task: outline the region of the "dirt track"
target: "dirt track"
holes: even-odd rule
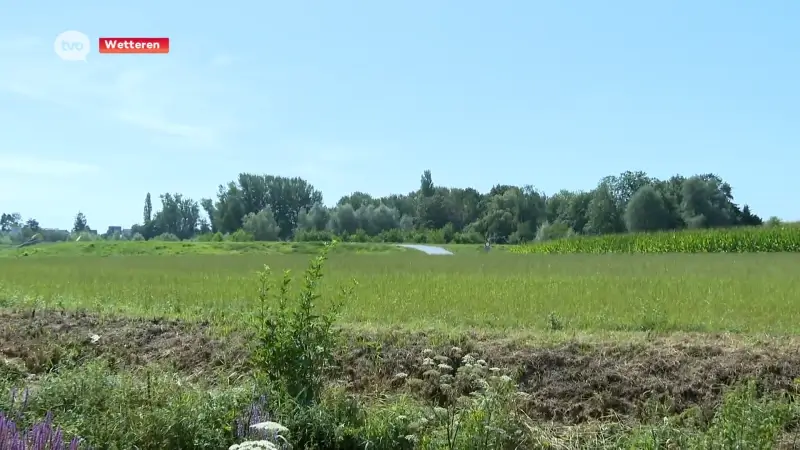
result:
[[[490,365],[520,369],[521,389],[530,394],[526,410],[532,417],[568,424],[580,423],[612,414],[633,419],[640,415],[647,400],[671,399],[672,412],[680,412],[693,405],[708,410],[716,405],[724,388],[750,377],[757,377],[768,391],[789,391],[800,374],[800,351],[797,341],[788,338],[749,343],[734,337],[704,335],[655,338],[634,343],[570,342],[547,347],[522,345],[513,341],[476,337],[457,343],[462,349],[488,361]],[[85,313],[0,311],[0,355],[7,361],[0,371],[16,371],[17,376],[34,376],[61,362],[71,362],[104,355],[126,365],[140,365],[152,362],[167,363],[192,376],[203,376],[220,373],[231,378],[246,373],[246,338],[234,335],[223,339],[213,337],[207,325],[158,320],[104,319]],[[449,352],[452,344],[433,346],[424,334],[371,336],[351,335],[351,344],[340,359],[348,385],[353,391],[381,388],[391,389],[391,379],[396,373],[421,374],[421,350],[430,348],[442,354]],[[93,333],[101,338],[92,344]]]

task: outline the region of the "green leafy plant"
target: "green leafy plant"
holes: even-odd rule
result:
[[[277,291],[271,275],[271,269],[267,265],[259,274],[260,285],[259,292],[260,309],[257,314],[257,338],[253,358],[257,381],[264,387],[277,390],[302,406],[318,402],[324,386],[325,376],[334,366],[334,351],[338,342],[339,333],[334,324],[344,300],[352,296],[355,282],[342,288],[339,299],[334,300],[327,311],[322,312],[318,303],[320,296],[318,288],[323,276],[322,269],[330,251],[336,244],[332,242],[322,247],[319,255],[312,259],[304,275],[304,282],[299,295],[293,299],[290,290],[292,279],[290,271],[285,271]]]

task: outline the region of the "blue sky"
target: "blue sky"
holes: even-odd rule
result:
[[[140,222],[145,193],[180,192],[197,199],[214,195],[217,187],[243,171],[305,177],[323,192],[327,204],[356,189],[380,195],[417,189],[421,172],[431,168],[435,184],[486,189],[497,183],[531,184],[550,194],[562,188],[591,190],[602,176],[638,169],[655,176],[716,172],[732,184],[737,202],[750,204],[760,215],[799,220],[800,163],[800,2],[794,1],[532,1],[323,1],[205,2],[139,0],[135,2],[76,2],[45,7],[36,2],[10,2],[0,18],[0,209],[37,218],[43,226],[69,228],[76,212],[82,209],[94,229]],[[101,36],[170,36],[169,55],[97,55],[96,39]],[[62,61],[53,52],[54,37],[67,29],[87,33],[95,46],[86,63]]]

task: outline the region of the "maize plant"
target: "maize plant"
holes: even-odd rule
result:
[[[608,253],[753,253],[776,252],[800,252],[800,227],[740,227],[738,228],[691,230],[651,233],[638,233],[595,236],[579,236],[511,248],[511,252],[527,254]]]

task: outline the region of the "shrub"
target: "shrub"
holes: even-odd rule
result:
[[[235,242],[250,242],[254,241],[254,237],[252,234],[245,231],[240,229],[229,235],[229,240]]]
[[[269,266],[260,272],[260,288],[259,293],[260,307],[257,317],[257,345],[253,353],[257,379],[264,388],[278,390],[278,395],[286,395],[299,404],[304,405],[318,402],[322,391],[325,378],[334,362],[334,349],[337,343],[338,333],[332,326],[341,306],[341,300],[352,295],[352,287],[344,288],[341,293],[342,299],[333,303],[326,313],[319,312],[317,302],[320,297],[318,287],[322,277],[322,268],[328,253],[335,243],[324,245],[319,255],[313,259],[305,273],[303,287],[298,297],[293,302],[290,297],[289,288],[292,281],[290,272],[285,272],[280,286],[276,293]],[[275,308],[267,305],[272,303],[274,293]]]
[[[180,241],[180,240],[175,234],[171,233],[163,233],[153,238],[153,240],[160,241]]]
[[[271,209],[268,207],[259,212],[247,214],[243,219],[243,225],[242,229],[253,236],[254,240],[261,241],[277,241],[281,231],[276,221],[273,213]]]

